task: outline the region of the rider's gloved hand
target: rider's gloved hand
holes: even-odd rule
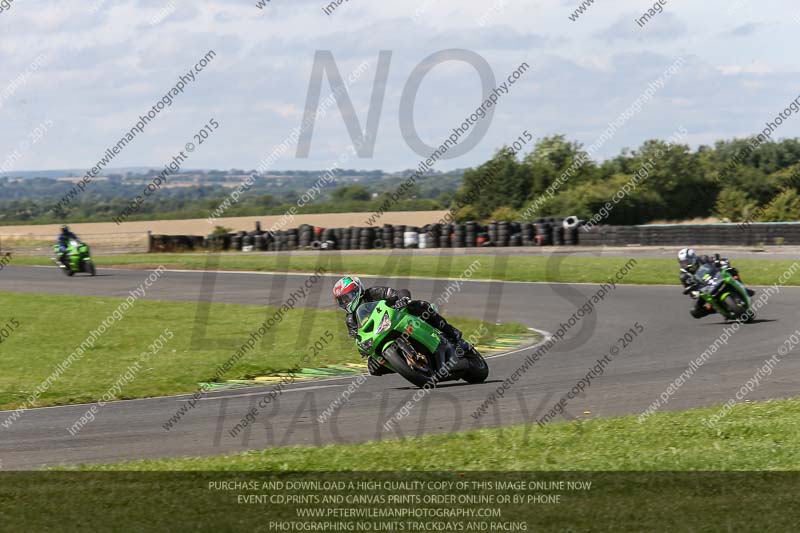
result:
[[[410,303],[411,299],[408,297],[401,297],[403,298],[399,298],[393,306],[394,310],[399,310],[404,308]]]

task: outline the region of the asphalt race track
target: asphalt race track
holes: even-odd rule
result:
[[[722,332],[724,322],[716,315],[697,321],[688,316],[690,301],[677,287],[648,286],[618,286],[552,350],[539,361],[477,422],[470,414],[518,367],[531,348],[490,360],[490,381],[481,385],[447,384],[425,396],[392,431],[384,431],[383,424],[417,392],[398,376],[370,377],[332,418],[320,424],[316,419],[356,378],[350,377],[292,384],[260,416],[255,425],[234,438],[227,433],[271,387],[209,393],[169,432],[161,426],[188,398],[184,396],[113,402],[101,409],[96,420],[73,438],[66,430],[86,409],[85,405],[29,410],[10,429],[0,428],[0,454],[3,469],[28,469],[63,463],[112,462],[131,459],[218,454],[283,445],[314,445],[375,440],[535,421],[576,384],[636,321],[646,330],[608,365],[604,375],[594,379],[584,396],[568,403],[564,418],[583,418],[642,413]],[[674,410],[727,402],[800,324],[800,288],[785,287],[760,311],[757,323],[745,325],[678,390],[664,409]],[[453,297],[444,314],[502,321],[516,321],[553,333],[599,288],[592,285],[468,282]],[[67,280],[53,268],[6,267],[0,278],[1,291],[123,297],[148,275],[143,270],[102,270],[96,278],[82,276]],[[308,277],[304,274],[290,275],[218,273],[211,301],[247,304],[279,304]],[[752,401],[796,395],[800,382],[800,361],[791,352],[747,399]],[[145,298],[158,300],[199,301],[204,272],[167,272],[156,283]],[[416,298],[433,299],[445,289],[448,280],[390,280],[391,284],[409,287]],[[314,286],[304,305],[332,310],[330,294],[334,276]],[[369,283],[384,284],[386,279],[370,278]]]

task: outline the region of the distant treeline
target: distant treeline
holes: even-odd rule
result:
[[[85,192],[67,206],[63,217],[53,213],[54,200],[62,197],[73,184],[48,178],[29,178],[21,180],[0,177],[0,224],[31,223],[90,222],[111,221],[125,210],[131,200],[141,193],[148,179],[148,174],[131,178],[112,177],[109,181],[97,181],[90,183]],[[302,213],[348,212],[367,212],[375,210],[402,181],[401,177],[386,177],[382,176],[337,177],[332,183],[327,183],[312,203],[302,206]],[[200,186],[185,186],[161,189],[146,198],[137,212],[125,220],[206,218],[228,197],[234,188],[211,184]],[[280,180],[260,179],[246,192],[240,195],[238,202],[225,211],[224,216],[276,215],[285,213],[289,208],[296,205],[299,198],[319,182],[320,173]],[[422,177],[396,210],[434,210],[450,203],[461,181],[460,175],[438,175]],[[228,181],[231,185],[239,183]]]
[[[560,135],[539,139],[528,153],[518,157],[508,148],[501,148],[489,161],[473,169],[420,178],[391,209],[396,211],[457,208],[456,220],[531,220],[539,217],[575,215],[588,220],[603,212],[602,224],[638,224],[656,220],[680,220],[712,216],[731,221],[800,221],[800,140],[758,143],[754,138],[729,140],[692,150],[685,144],[650,139],[636,150],[624,150],[614,158],[598,163],[587,156],[580,145]],[[94,182],[62,218],[50,211],[54,200],[61,197],[71,184],[46,178],[33,178],[15,181],[0,177],[0,224],[99,221],[112,221],[141,190],[142,184],[118,177],[106,182]],[[404,180],[375,171],[353,178],[335,180],[311,203],[302,207],[301,213],[346,212],[368,212],[377,209]],[[231,189],[214,184],[158,190],[130,220],[152,219],[205,218],[230,194]],[[322,173],[297,173],[291,179],[259,180],[224,216],[284,214]]]

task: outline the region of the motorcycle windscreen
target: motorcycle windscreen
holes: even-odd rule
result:
[[[695,276],[699,281],[704,282],[708,279],[713,278],[717,272],[717,269],[713,265],[709,264],[704,264],[699,268],[695,274]]]
[[[378,304],[378,302],[370,302],[360,305],[356,311],[356,318],[358,326],[361,327],[369,318]]]

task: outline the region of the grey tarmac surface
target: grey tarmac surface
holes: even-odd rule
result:
[[[272,387],[209,393],[169,432],[162,426],[190,397],[184,396],[112,402],[99,411],[97,419],[73,438],[66,429],[89,407],[85,405],[27,410],[9,429],[0,427],[0,457],[3,469],[29,469],[60,464],[101,463],[144,458],[208,455],[287,445],[316,445],[361,442],[535,421],[542,416],[595,365],[636,321],[646,330],[618,354],[581,397],[569,402],[560,420],[641,413],[722,334],[725,325],[717,315],[694,321],[687,312],[691,301],[676,287],[618,285],[544,357],[534,364],[486,414],[476,420],[470,415],[505,379],[515,372],[532,348],[490,359],[490,380],[483,385],[446,384],[424,396],[390,432],[383,429],[384,423],[418,392],[398,376],[369,377],[332,417],[322,423],[316,418],[357,379],[352,377],[291,384],[260,413],[255,423],[234,438],[227,433]],[[725,403],[800,325],[800,288],[784,287],[761,309],[757,323],[745,325],[681,386],[662,410],[674,410]],[[554,333],[599,288],[595,285],[528,283],[466,282],[443,311],[446,315],[516,322]],[[0,277],[0,291],[123,297],[146,278],[146,270],[102,270],[96,278],[82,277],[66,279],[53,268],[7,267]],[[279,304],[307,278],[307,274],[283,275],[244,273],[218,273],[211,301],[247,304]],[[792,351],[747,399],[751,401],[796,396],[800,382],[800,358]],[[166,272],[147,294],[148,300],[199,301],[204,272]],[[435,299],[450,283],[446,280],[369,278],[369,283],[408,286],[416,298]],[[333,309],[329,294],[335,277],[315,285],[303,306]]]

